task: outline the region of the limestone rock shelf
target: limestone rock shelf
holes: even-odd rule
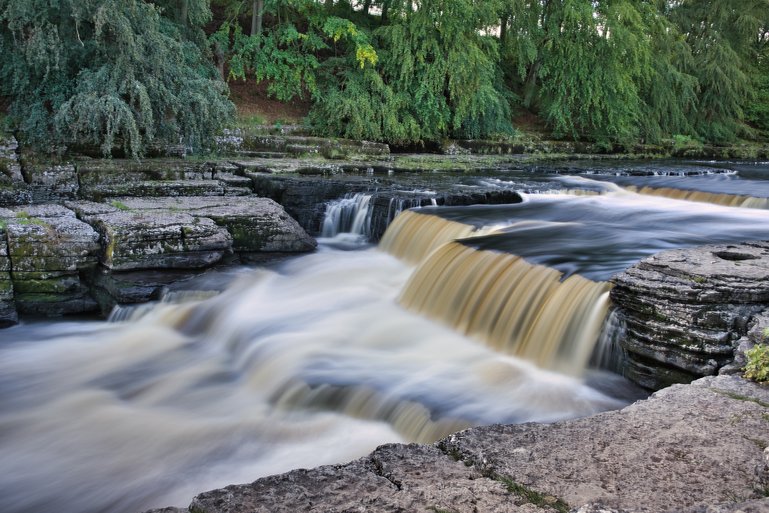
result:
[[[17,322],[18,314],[57,315],[108,310],[115,304],[148,301],[163,286],[180,277],[173,270],[186,271],[207,268],[230,254],[261,252],[268,253],[294,253],[314,250],[315,241],[271,199],[249,196],[223,198],[196,197],[139,199],[126,197],[124,202],[100,203],[88,201],[66,201],[64,205],[42,204],[0,209],[3,242],[0,246],[0,323],[7,325]],[[152,271],[162,272],[165,276],[152,275]]]
[[[757,322],[758,317],[769,312],[769,242],[750,242],[736,245],[713,245],[666,251],[645,259],[612,278],[615,285],[611,294],[613,302],[619,307],[627,325],[627,332],[620,342],[627,355],[625,374],[634,381],[648,388],[658,389],[673,383],[688,382],[699,377],[714,374],[734,359],[740,341]]]

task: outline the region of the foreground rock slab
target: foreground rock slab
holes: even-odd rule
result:
[[[706,377],[690,385],[676,385],[624,409],[582,419],[551,424],[500,425],[468,429],[432,445],[385,445],[365,457],[347,464],[299,470],[197,495],[187,510],[154,510],[197,513],[316,512],[398,512],[423,511],[465,513],[482,511],[497,512],[581,511],[586,512],[685,512],[769,511],[769,499],[765,498],[769,477],[769,389],[733,376]]]

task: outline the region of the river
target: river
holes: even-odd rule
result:
[[[349,461],[386,442],[431,442],[465,427],[490,423],[549,422],[621,407],[639,394],[617,375],[586,369],[609,308],[606,279],[659,249],[769,237],[769,210],[756,208],[769,194],[769,163],[654,163],[579,165],[566,169],[498,172],[492,175],[458,176],[458,183],[527,190],[522,204],[462,207],[427,207],[399,216],[377,249],[364,241],[366,198],[348,202],[347,213],[331,212],[318,252],[261,268],[234,268],[214,279],[228,284],[223,293],[207,299],[191,295],[179,304],[163,303],[119,311],[116,322],[92,321],[29,322],[0,332],[0,493],[4,513],[133,513],[156,506],[185,506],[197,492],[296,468]],[[728,200],[684,201],[658,192],[666,189],[707,192]]]

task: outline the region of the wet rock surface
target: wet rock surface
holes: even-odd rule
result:
[[[612,279],[615,285],[611,294],[614,303],[621,308],[627,327],[627,332],[621,343],[628,356],[625,368],[626,376],[647,388],[658,389],[675,382],[687,382],[701,376],[712,375],[733,360],[739,339],[747,334],[752,321],[769,310],[769,242],[751,242],[737,245],[714,245],[662,252],[643,260]]]
[[[194,513],[227,513],[301,511],[448,511],[457,512],[493,511],[528,512],[545,511],[690,512],[768,511],[769,499],[763,498],[769,479],[769,458],[765,449],[769,446],[769,389],[733,376],[704,377],[691,385],[676,385],[623,409],[582,419],[551,424],[498,425],[468,429],[432,445],[385,445],[365,457],[347,464],[299,470],[197,495],[187,510]]]

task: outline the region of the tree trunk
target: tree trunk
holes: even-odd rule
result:
[[[222,80],[226,80],[225,73],[225,52],[217,42],[213,47],[214,61],[215,65],[218,70]]]
[[[189,10],[189,0],[180,0],[179,19],[179,23],[185,26],[188,24]]]
[[[536,85],[538,74],[542,61],[540,56],[532,65],[528,72],[526,80],[523,87],[524,97],[524,106],[527,108],[531,108],[536,96],[537,89]]]
[[[365,0],[363,5],[363,9],[362,12],[367,15],[369,14],[369,12],[371,4],[371,0]]]
[[[381,24],[383,25],[387,24],[388,18],[388,14],[390,3],[391,0],[384,0],[382,4],[381,20]]]
[[[331,10],[333,7],[333,0],[325,0],[325,6],[327,10]]]
[[[257,35],[262,33],[263,18],[264,4],[264,0],[254,0],[253,3],[252,10],[251,31],[251,35]]]
[[[500,26],[500,44],[504,46],[507,35],[507,26],[509,22],[509,14],[505,14],[501,17]]]

